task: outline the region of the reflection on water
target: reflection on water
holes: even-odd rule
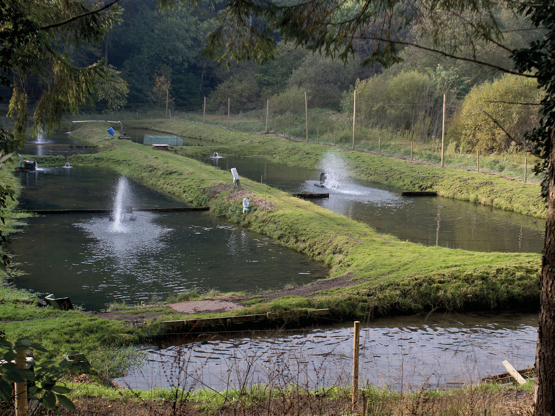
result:
[[[18,150],[19,153],[29,155],[38,155],[42,156],[55,155],[65,155],[67,156],[76,154],[95,153],[97,150],[84,147],[81,142],[75,139],[70,135],[65,132],[51,132],[47,135],[41,132],[40,131],[38,136],[26,142],[25,147],[22,149]]]
[[[429,317],[403,317],[383,319],[363,325],[361,332],[360,364],[362,384],[366,382],[379,386],[389,386],[396,389],[414,389],[453,386],[478,382],[484,377],[505,372],[502,361],[507,360],[519,369],[533,366],[537,333],[537,314],[461,315],[450,316],[436,314]],[[118,380],[118,384],[138,388],[173,385],[167,375],[177,376],[176,357],[188,362],[187,369],[189,376],[186,380],[189,386],[204,387],[196,379],[217,390],[262,382],[271,384],[286,381],[296,381],[311,388],[350,384],[352,360],[353,326],[338,325],[332,327],[271,333],[261,331],[226,337],[222,334],[208,334],[192,343],[148,349],[148,365]]]
[[[133,302],[148,300],[153,296],[159,299],[175,293],[196,288],[202,293],[214,289],[221,291],[251,291],[280,288],[287,284],[305,284],[328,275],[324,266],[239,226],[233,226],[202,212],[153,213],[136,211],[141,208],[182,205],[135,183],[128,179],[121,200],[124,205],[132,205],[135,211],[132,215],[124,211],[118,228],[115,221],[110,221],[109,214],[76,214],[50,215],[29,219],[25,233],[15,235],[10,245],[10,252],[15,253],[21,269],[28,274],[17,278],[18,286],[61,296],[69,296],[73,302],[94,310],[102,309],[105,303],[123,299]],[[22,205],[29,209],[72,208],[111,208],[122,183],[114,173],[102,168],[80,168],[66,169],[59,167],[22,175],[22,182],[27,185],[22,197]]]
[[[240,175],[259,182],[263,182],[288,192],[329,193],[329,198],[310,200],[315,204],[368,224],[380,232],[394,235],[400,239],[431,246],[437,245],[445,247],[488,252],[542,252],[543,240],[545,221],[522,215],[467,202],[438,197],[412,198],[400,196],[401,190],[352,178],[352,174],[345,164],[332,158],[324,160],[321,170],[311,170],[274,163],[255,158],[226,157],[217,163],[207,155],[204,162],[226,170],[236,167]],[[319,188],[319,177],[322,170],[327,174],[326,188]]]

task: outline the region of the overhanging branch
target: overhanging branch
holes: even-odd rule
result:
[[[81,18],[94,14],[99,13],[103,11],[108,9],[121,0],[113,0],[113,1],[109,3],[98,9],[89,11],[72,17],[62,22],[57,23],[50,25],[42,27],[41,26],[41,30],[47,30],[56,28],[70,23]]]

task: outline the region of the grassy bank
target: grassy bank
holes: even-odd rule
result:
[[[496,175],[460,169],[441,168],[391,157],[379,156],[359,151],[352,151],[334,147],[312,143],[297,143],[272,135],[249,134],[206,125],[175,120],[158,119],[158,120],[129,121],[125,123],[126,127],[148,128],[179,135],[196,141],[204,146],[192,146],[179,148],[178,152],[185,156],[204,156],[215,150],[225,155],[263,158],[280,163],[314,169],[321,168],[320,164],[324,155],[331,151],[338,151],[347,162],[354,177],[379,183],[391,185],[407,190],[434,190],[441,196],[468,201],[537,217],[545,217],[546,205],[540,195],[540,188],[538,184],[524,183],[519,180],[500,177]]]
[[[269,302],[262,301],[245,309],[240,313],[257,313],[290,309],[330,308],[335,316],[352,317],[424,312],[438,307],[460,310],[472,308],[499,308],[511,305],[537,305],[539,290],[537,275],[539,268],[539,254],[478,253],[435,247],[428,247],[401,241],[391,236],[380,234],[368,226],[256,182],[242,179],[243,191],[231,187],[229,174],[178,154],[154,150],[149,147],[122,140],[105,141],[104,128],[87,126],[77,131],[74,135],[105,150],[97,154],[78,155],[71,158],[72,165],[91,164],[108,166],[153,188],[196,205],[209,205],[214,215],[239,210],[241,200],[247,191],[255,201],[263,201],[265,194],[274,209],[252,211],[245,215],[233,214],[230,219],[326,264],[330,271],[330,278],[349,277],[349,284],[342,287],[334,287],[307,297],[293,296],[279,298]],[[294,157],[302,145],[275,138],[268,145],[267,138],[224,132],[231,136],[243,153],[251,155],[257,151],[273,149],[274,158]],[[325,149],[313,145],[306,154],[314,163]],[[368,155],[361,153],[351,153],[350,158],[366,163]],[[223,138],[210,136],[210,140],[223,143]],[[483,178],[468,180],[484,182]],[[416,170],[430,168],[418,166]],[[208,133],[202,141],[208,141]]]

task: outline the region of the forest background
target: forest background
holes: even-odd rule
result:
[[[460,55],[493,63],[490,67],[448,58],[416,48],[407,48],[402,54],[402,61],[385,70],[380,65],[360,65],[376,45],[371,41],[359,40],[356,48],[358,52],[347,64],[279,41],[277,59],[264,65],[252,62],[232,63],[230,67],[202,55],[208,34],[214,30],[218,10],[205,10],[202,16],[180,8],[162,14],[157,8],[157,0],[144,0],[140,2],[123,2],[122,24],[114,26],[108,33],[103,44],[73,50],[69,48],[65,52],[77,66],[83,67],[103,58],[111,65],[115,82],[103,82],[97,85],[96,99],[81,111],[93,113],[135,112],[137,117],[146,110],[160,110],[165,115],[202,114],[205,96],[207,114],[225,121],[229,101],[231,114],[264,119],[267,105],[271,121],[268,128],[291,136],[291,125],[297,126],[292,133],[304,138],[305,91],[312,118],[309,128],[310,137],[349,142],[352,134],[353,90],[357,90],[357,140],[396,137],[421,143],[433,143],[441,137],[443,96],[446,95],[446,141],[448,152],[462,154],[476,151],[513,153],[532,150],[524,135],[539,123],[539,104],[543,96],[534,79],[505,74],[494,67],[512,68],[511,54],[491,43],[477,44],[475,50],[468,47]],[[542,35],[542,30],[533,27],[511,11],[499,8],[497,16],[508,49],[522,48]],[[30,110],[41,94],[37,79],[29,77],[25,80]],[[401,33],[408,42],[417,36],[418,28],[413,26]],[[1,96],[9,99],[12,91],[2,86]],[[418,43],[427,45],[421,38]]]

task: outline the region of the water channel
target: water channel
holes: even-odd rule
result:
[[[533,367],[537,332],[538,314],[474,314],[433,314],[429,316],[416,316],[378,319],[364,324],[361,333],[361,355],[360,359],[362,384],[367,383],[383,387],[388,386],[397,390],[460,386],[479,382],[484,377],[505,372],[502,361],[507,360],[519,369]],[[142,367],[115,381],[121,386],[143,389],[164,386],[176,386],[195,389],[207,386],[220,391],[230,387],[248,386],[260,382],[284,388],[292,381],[311,388],[339,385],[347,386],[351,384],[353,332],[352,324],[337,324],[326,327],[278,332],[257,332],[226,335],[213,333],[186,340],[176,340],[174,345],[151,346],[145,350],[147,363]]]
[[[236,167],[240,175],[259,182],[263,182],[288,192],[301,193],[329,193],[329,198],[310,200],[315,204],[365,223],[380,232],[394,235],[400,239],[431,246],[437,245],[474,251],[497,252],[542,252],[545,220],[530,217],[468,202],[439,197],[402,197],[399,189],[354,178],[342,158],[332,152],[324,159],[320,170],[312,170],[289,166],[254,158],[227,157],[218,159],[207,157],[200,159],[204,162],[225,170]],[[320,172],[325,172],[327,177],[325,188],[318,188]]]

